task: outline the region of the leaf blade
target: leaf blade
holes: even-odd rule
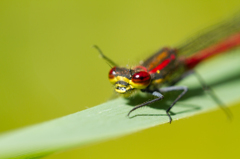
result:
[[[147,107],[134,111],[130,119],[126,116],[129,110],[141,100],[146,100],[149,98],[138,96],[129,100],[122,98],[118,98],[88,109],[63,117],[50,121],[25,128],[15,131],[3,134],[0,137],[0,158],[34,158],[43,156],[54,152],[79,146],[83,146],[89,144],[102,141],[132,133],[161,124],[169,122],[169,120],[165,113],[165,110],[171,101],[171,94],[166,94],[166,98],[164,100]],[[226,54],[210,61],[201,66],[198,71],[213,88],[219,97],[226,103],[230,104],[239,101],[240,91],[240,75],[239,50],[235,51],[231,54]],[[186,85],[191,89],[186,95],[173,109],[172,113],[173,122],[179,119],[184,118],[204,112],[213,110],[217,108],[215,103],[211,100],[209,96],[201,91],[201,87],[196,79],[192,76],[183,81],[178,85]],[[229,60],[224,60],[229,57]]]

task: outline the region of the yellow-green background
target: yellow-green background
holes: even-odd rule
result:
[[[100,59],[97,52],[91,46],[95,44],[99,45],[105,54],[121,65],[132,65],[148,56],[162,46],[173,46],[200,30],[240,10],[240,0],[228,0],[194,1],[190,0],[174,1],[161,0],[143,1],[119,1],[91,0],[87,1],[65,0],[5,1],[1,0],[0,6],[0,132],[4,132],[25,126],[56,118],[88,108],[106,101],[112,95],[112,89],[107,79],[109,67],[104,61]],[[228,123],[221,110],[174,122],[170,125],[163,125],[124,137],[74,150],[63,152],[47,157],[48,159],[63,158],[239,158],[239,128],[240,124],[238,115],[240,110],[239,104],[231,108],[235,115],[234,122]]]

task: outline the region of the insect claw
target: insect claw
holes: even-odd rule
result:
[[[171,125],[172,119],[169,113],[167,112],[166,112],[169,118],[169,122]]]
[[[127,116],[130,117],[131,112],[135,110],[137,108],[135,108],[131,109],[128,113]]]
[[[131,110],[127,115],[127,117],[131,117],[129,116],[131,112]]]

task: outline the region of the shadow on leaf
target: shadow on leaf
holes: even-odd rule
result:
[[[181,107],[187,107],[186,110],[178,112],[174,112],[170,111],[170,116],[174,115],[188,112],[192,112],[197,111],[201,109],[201,107],[196,104],[197,105],[194,105],[184,104],[184,100],[185,100],[192,97],[204,95],[203,94],[208,92],[204,90],[203,89],[199,83],[199,87],[189,89],[187,93],[179,100],[183,103],[181,103]],[[148,106],[155,109],[161,109],[166,111],[172,103],[180,93],[180,91],[175,91],[177,92],[169,92],[162,94],[164,95],[164,99],[160,101],[158,101],[149,105],[146,106]],[[136,94],[136,95],[130,98],[129,99],[127,104],[132,105],[130,106],[135,106],[150,100],[154,99],[155,98],[151,95],[144,95]],[[238,80],[240,80],[240,74],[235,74],[231,76],[229,76],[221,80],[213,82],[208,86],[212,87],[217,86],[228,82],[232,82]],[[132,118],[139,116],[167,116],[167,114],[137,114],[129,117]],[[178,107],[179,107],[179,105],[175,105]],[[173,109],[174,111],[174,106]]]

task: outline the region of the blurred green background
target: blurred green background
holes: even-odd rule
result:
[[[0,133],[29,125],[45,121],[80,111],[104,102],[109,99],[113,91],[107,77],[109,67],[99,56],[97,51],[92,48],[93,43],[99,45],[103,52],[115,61],[123,66],[136,64],[163,46],[174,46],[184,41],[193,34],[235,13],[240,10],[240,0],[234,0],[226,1],[222,0],[200,1],[183,0],[179,1],[156,0],[146,1],[113,1],[99,0],[79,1],[75,0],[61,1],[51,0],[13,1],[1,0],[0,5],[0,115]],[[240,123],[237,116],[232,123],[228,123],[223,113],[220,110],[175,122],[171,125],[164,125],[156,127],[131,135],[106,142],[45,157],[49,159],[62,158],[174,158],[238,158]],[[232,111],[240,112],[239,104],[235,104],[239,106],[232,107]]]

